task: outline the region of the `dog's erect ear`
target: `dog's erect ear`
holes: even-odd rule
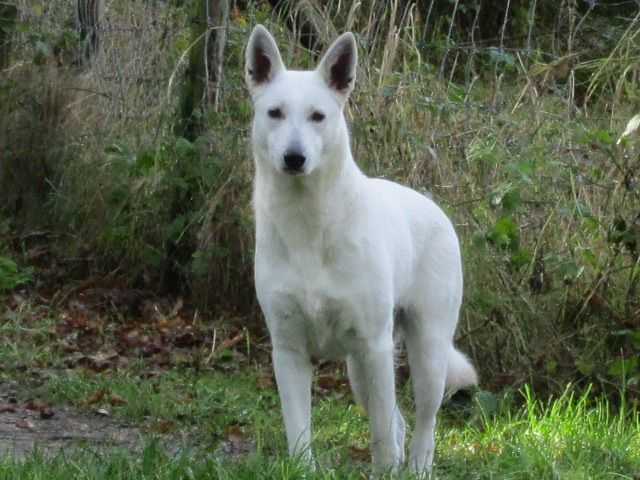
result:
[[[353,89],[355,81],[357,61],[357,48],[354,35],[350,32],[347,32],[338,37],[329,48],[322,59],[317,69],[324,79],[329,87],[346,100],[348,96]]]
[[[269,83],[280,72],[285,69],[280,53],[274,39],[265,27],[259,24],[254,29],[249,39],[245,55],[245,77],[249,90],[253,93],[256,88]]]

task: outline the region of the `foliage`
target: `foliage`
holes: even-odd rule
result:
[[[12,258],[0,255],[0,294],[10,291],[19,286],[29,282],[31,279],[31,274],[29,270],[21,270]]]
[[[9,292],[17,287],[29,283],[32,279],[33,270],[29,267],[25,268],[20,268],[8,251],[9,250],[4,244],[3,238],[5,237],[8,229],[8,224],[2,221],[2,217],[0,217],[0,296],[5,293]]]

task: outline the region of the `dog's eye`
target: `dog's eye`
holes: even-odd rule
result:
[[[283,113],[281,109],[279,108],[273,108],[268,110],[268,114],[270,118],[277,119],[282,119],[283,117]]]
[[[311,121],[318,123],[323,121],[325,118],[325,114],[321,112],[317,111],[316,111],[312,113],[310,117]]]

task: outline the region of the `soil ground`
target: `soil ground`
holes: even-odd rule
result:
[[[66,406],[52,408],[42,402],[25,399],[18,385],[14,383],[0,383],[0,456],[10,455],[19,460],[29,456],[35,451],[47,456],[54,456],[64,450],[79,448],[109,448],[136,449],[141,443],[141,430],[114,418],[105,410],[96,410],[92,412],[85,412]]]

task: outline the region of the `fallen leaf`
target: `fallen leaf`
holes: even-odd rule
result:
[[[45,409],[40,410],[40,418],[43,419],[51,419],[55,414],[55,412],[49,407],[43,408]]]
[[[156,422],[151,426],[151,431],[157,433],[166,434],[176,429],[176,423],[170,420],[160,420]]]
[[[257,378],[257,387],[260,389],[264,390],[269,389],[273,389],[275,385],[272,375],[268,374],[265,374]]]
[[[317,381],[317,385],[319,389],[326,390],[335,390],[339,388],[344,382],[338,379],[335,375],[331,374],[324,374],[318,376]]]
[[[33,430],[35,427],[33,423],[26,419],[20,419],[15,422],[15,426],[22,429]]]
[[[0,404],[0,414],[3,413],[15,413],[16,411],[16,409],[14,405],[8,404]]]
[[[93,355],[87,356],[86,359],[88,359],[88,366],[92,369],[98,371],[102,371],[113,366],[114,360],[118,357],[118,353],[114,350],[107,350],[105,351],[101,351]]]
[[[371,457],[370,452],[368,448],[364,448],[353,446],[349,446],[349,454],[352,460],[363,462],[368,462]]]
[[[244,337],[244,333],[240,331],[237,335],[222,342],[219,348],[221,350],[229,349],[237,344],[241,341],[242,341]]]
[[[244,441],[245,437],[244,433],[239,425],[231,425],[226,428],[226,434],[227,440],[234,444],[239,444]]]
[[[24,406],[25,409],[31,411],[38,412],[41,419],[49,419],[54,416],[54,412],[48,404],[40,400],[31,400],[27,402]]]
[[[222,449],[226,455],[236,457],[247,454],[255,450],[255,442],[249,439],[246,434],[240,426],[236,424],[230,425],[225,429],[225,439],[222,443]]]
[[[96,391],[82,403],[87,406],[88,406],[96,404],[102,402],[102,401],[107,393],[108,392],[104,389],[100,389]]]
[[[109,403],[113,406],[120,406],[128,404],[127,400],[120,396],[116,394],[112,393],[109,397]]]
[[[33,411],[40,412],[44,409],[48,408],[47,404],[41,401],[36,399],[37,400],[29,400],[23,407],[27,410]]]

